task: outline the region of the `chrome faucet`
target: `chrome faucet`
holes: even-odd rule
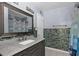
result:
[[[27,36],[25,35],[26,36],[19,37],[18,40],[19,41],[27,40]]]
[[[23,36],[23,40],[27,40],[27,36],[25,36],[27,35]]]
[[[18,41],[22,41],[22,37],[20,37],[19,36]]]

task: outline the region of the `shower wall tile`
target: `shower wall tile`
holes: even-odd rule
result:
[[[69,38],[70,28],[58,28],[56,29],[44,29],[44,32],[45,44],[48,48],[49,47],[55,48],[68,51],[69,47]]]

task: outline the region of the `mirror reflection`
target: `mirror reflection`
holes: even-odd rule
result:
[[[8,24],[9,32],[31,32],[32,30],[32,17],[27,15],[25,15],[23,14],[10,9],[8,9],[8,22],[9,26]]]

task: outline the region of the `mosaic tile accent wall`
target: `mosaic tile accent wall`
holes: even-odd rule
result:
[[[49,47],[55,48],[63,50],[68,51],[69,47],[69,40],[70,28],[60,28],[56,29],[44,29],[44,32],[45,44],[48,48]]]

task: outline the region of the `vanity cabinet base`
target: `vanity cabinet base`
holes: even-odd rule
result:
[[[45,56],[45,41],[44,40],[40,42],[24,50],[12,56]]]

